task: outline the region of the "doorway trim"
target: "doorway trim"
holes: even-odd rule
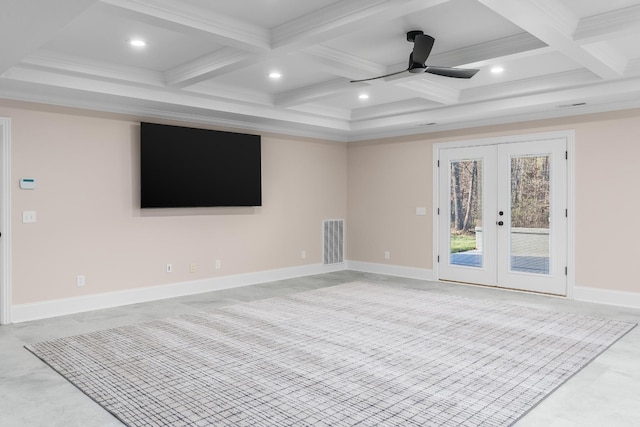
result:
[[[11,122],[10,118],[0,117],[0,164],[2,169],[0,175],[0,232],[3,234],[0,238],[0,325],[10,324],[12,320],[11,311],[12,306],[11,271],[12,264],[11,263]]]
[[[433,281],[439,281],[439,266],[438,257],[439,245],[438,218],[439,196],[441,188],[439,180],[439,172],[438,163],[440,156],[440,150],[450,148],[460,148],[523,142],[529,142],[564,139],[566,143],[568,156],[567,161],[567,283],[566,299],[574,299],[575,273],[575,131],[571,130],[561,131],[514,135],[437,143],[433,144],[433,163],[432,167],[433,175],[433,223],[432,227],[433,239],[432,261]]]

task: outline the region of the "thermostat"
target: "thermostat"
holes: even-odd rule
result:
[[[31,178],[24,178],[20,179],[20,188],[23,189],[35,189],[36,184],[35,179]]]

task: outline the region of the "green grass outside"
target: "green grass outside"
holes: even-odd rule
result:
[[[455,253],[467,251],[475,249],[476,247],[475,234],[451,234],[451,253]]]

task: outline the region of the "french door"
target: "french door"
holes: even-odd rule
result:
[[[438,278],[442,280],[480,284],[561,295],[566,295],[567,237],[567,185],[566,140],[560,139],[455,148],[439,149],[438,242]]]

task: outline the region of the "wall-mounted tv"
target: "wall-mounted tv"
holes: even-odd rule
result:
[[[261,178],[261,139],[259,135],[253,135],[157,124],[142,122],[140,135],[141,177],[141,208],[218,207],[262,206]]]

